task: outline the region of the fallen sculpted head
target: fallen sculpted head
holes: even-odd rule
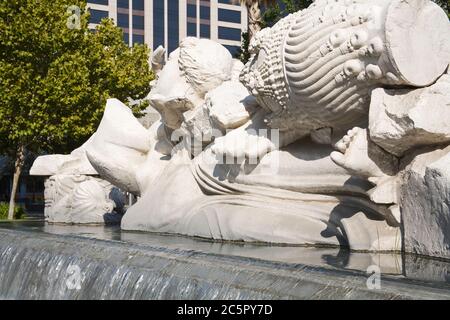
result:
[[[170,54],[169,58],[162,69],[157,74],[157,80],[147,98],[152,106],[161,113],[162,121],[166,127],[175,130],[179,128],[184,119],[183,114],[188,111],[192,110],[204,103],[205,95],[210,91],[214,89],[224,82],[231,79],[234,66],[237,62],[232,58],[230,53],[221,45],[211,40],[188,37],[181,42],[179,48]]]

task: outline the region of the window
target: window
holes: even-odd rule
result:
[[[120,8],[124,8],[128,9],[129,7],[129,0],[117,0],[117,7]]]
[[[164,4],[164,0],[154,0],[153,3],[153,43],[154,49],[158,47],[160,45],[165,47],[165,37],[164,14],[164,10],[165,12]]]
[[[221,39],[232,40],[237,41],[241,41],[241,30],[239,29],[224,27],[219,26],[218,29],[218,37]]]
[[[124,33],[123,35],[123,39],[126,44],[128,45],[129,43],[129,34],[128,33]]]
[[[109,14],[107,11],[100,10],[90,9],[90,23],[96,23],[96,24],[100,23],[103,18],[108,18]]]
[[[90,3],[95,4],[105,5],[108,5],[109,0],[89,0],[86,2]]]
[[[235,3],[233,0],[218,0],[219,3],[228,4],[240,6],[240,2],[236,1]]]
[[[144,10],[144,0],[133,0],[132,3],[132,9],[135,10]]]
[[[210,38],[210,25],[201,24],[200,27],[200,37],[203,38]]]
[[[129,15],[127,14],[118,13],[117,16],[117,25],[122,28],[129,28]]]
[[[187,36],[192,36],[196,37],[197,35],[196,24],[194,23],[189,23],[188,21],[187,26]]]
[[[240,48],[241,47],[236,46],[224,45],[225,48],[229,50],[229,51],[233,57],[237,57],[235,56],[237,55]]]
[[[197,16],[196,13],[196,5],[191,4],[187,4],[187,17],[191,17],[195,18]]]
[[[210,7],[202,6],[200,6],[200,19],[210,20]]]
[[[133,44],[137,43],[140,44],[144,44],[144,35],[141,35],[133,34]]]
[[[133,15],[133,29],[139,29],[144,30],[144,16],[141,16]]]
[[[239,11],[225,9],[219,8],[218,11],[218,20],[221,21],[236,23],[241,23],[241,12]]]
[[[179,45],[179,1],[169,1],[168,4],[168,21],[170,21],[170,23],[168,23],[168,53],[170,53],[176,49]]]

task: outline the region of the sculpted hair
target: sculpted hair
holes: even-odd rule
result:
[[[226,48],[219,44],[212,41],[190,37],[182,41],[180,45],[179,66],[181,73],[189,84],[193,86],[196,91],[202,96],[211,90],[215,88],[225,81],[230,80],[232,67],[233,64],[231,55]]]

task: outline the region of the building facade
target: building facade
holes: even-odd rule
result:
[[[155,49],[160,45],[166,48],[169,53],[176,49],[182,39],[188,36],[211,39],[222,44],[233,54],[241,47],[241,33],[247,31],[247,13],[245,7],[232,0],[89,0],[88,4],[91,14],[90,27],[94,28],[103,18],[112,18],[117,25],[123,29],[125,42],[131,46],[135,43],[146,43],[150,48]]]

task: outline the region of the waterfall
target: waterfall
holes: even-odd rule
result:
[[[272,261],[227,254],[208,253],[165,245],[146,245],[135,242],[129,242],[88,238],[79,236],[55,234],[22,229],[5,228],[0,225],[0,299],[266,299],[333,298],[342,297],[357,299],[413,297],[428,298],[450,298],[450,292],[447,285],[424,287],[397,279],[383,278],[382,290],[370,290],[364,285],[367,278],[365,272],[308,266],[304,264]],[[145,234],[140,235],[144,238],[149,236]],[[282,248],[273,248],[282,252]]]

